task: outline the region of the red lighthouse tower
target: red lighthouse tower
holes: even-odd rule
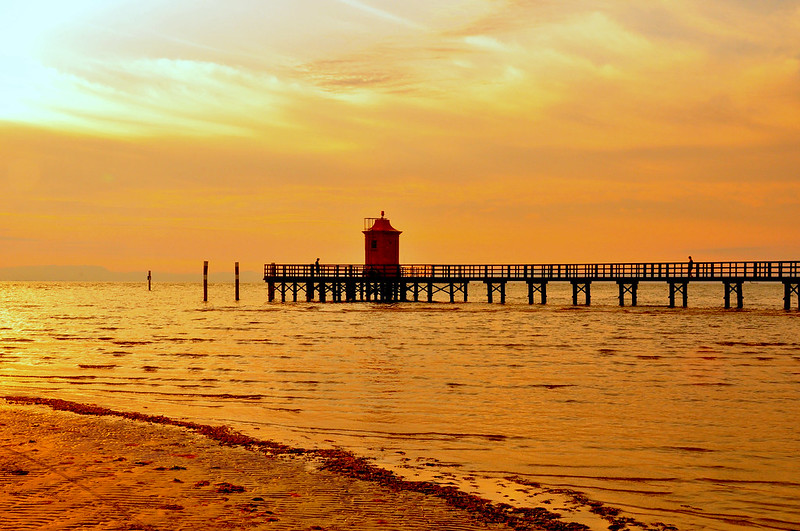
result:
[[[382,276],[395,276],[399,274],[399,237],[402,232],[392,227],[389,220],[384,217],[385,212],[381,211],[381,218],[364,218],[365,252],[365,266],[378,266],[365,268],[372,274],[378,274]]]

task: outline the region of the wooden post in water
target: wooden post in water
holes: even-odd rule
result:
[[[235,301],[239,301],[239,261],[235,262]]]
[[[268,282],[268,301],[273,302],[275,298],[275,283],[271,278]],[[269,277],[276,277],[277,271],[276,264],[274,262],[269,265]],[[286,284],[285,281],[280,284],[281,286],[282,302],[285,302]],[[297,286],[295,282],[293,285],[294,302],[297,302]],[[285,277],[285,265],[283,273]]]
[[[204,302],[207,302],[208,298],[208,261],[204,261],[203,272],[203,284]]]
[[[148,291],[151,291],[151,270],[150,271],[149,269],[147,278],[148,282]]]

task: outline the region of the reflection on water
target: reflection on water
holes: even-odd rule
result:
[[[152,292],[133,284],[0,283],[0,392],[61,398],[205,422],[225,422],[251,435],[304,446],[344,446],[410,476],[417,474],[488,478],[516,477],[550,486],[576,488],[593,498],[621,508],[643,521],[672,523],[683,529],[800,528],[800,430],[796,418],[800,397],[800,313],[782,311],[782,286],[745,284],[745,311],[722,310],[722,285],[690,285],[690,309],[666,309],[666,286],[642,285],[639,308],[617,308],[616,285],[595,285],[592,308],[569,306],[568,286],[552,285],[547,306],[527,306],[524,290],[510,291],[508,305],[420,303],[392,305],[354,304],[267,304],[264,285],[243,285],[241,302],[234,303],[231,285],[211,285],[210,303],[202,304],[202,288],[193,284],[156,285]],[[480,284],[471,289],[470,300],[486,300]]]

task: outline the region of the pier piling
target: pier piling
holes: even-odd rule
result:
[[[795,280],[785,281],[784,284],[784,310],[791,310],[791,303],[792,295],[796,295],[798,302],[798,309],[800,310],[800,279],[793,279]]]
[[[680,294],[682,297],[682,307],[684,308],[688,307],[688,281],[684,280],[680,281],[669,281],[669,307],[674,309],[675,303],[676,295]]]
[[[573,305],[578,305],[579,295],[581,293],[583,293],[585,297],[585,305],[588,306],[591,304],[591,281],[585,280],[571,280],[572,288],[572,297]]]
[[[532,305],[535,301],[535,293],[539,292],[540,296],[540,304],[545,305],[547,302],[547,290],[546,292],[547,281],[539,281],[527,280],[528,294],[528,304]]]
[[[737,309],[743,309],[743,282],[739,281],[724,281],[724,307],[728,310],[731,306],[731,293],[736,293]]]
[[[621,280],[617,282],[619,289],[619,306],[625,306],[625,294],[631,294],[631,306],[637,306],[638,300],[637,294],[638,292],[638,281]]]

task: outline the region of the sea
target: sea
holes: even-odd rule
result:
[[[580,492],[643,523],[659,522],[690,530],[800,529],[800,310],[784,310],[782,284],[744,284],[744,310],[724,309],[722,283],[690,283],[688,308],[668,308],[667,284],[640,284],[638,306],[619,307],[616,284],[592,284],[592,306],[572,306],[570,284],[550,283],[547,305],[528,305],[524,285],[510,285],[506,304],[488,304],[484,284],[470,283],[469,302],[395,303],[269,303],[264,283],[242,284],[240,301],[235,301],[233,283],[212,283],[205,303],[201,283],[133,283],[0,282],[0,394],[48,397],[211,424],[224,424],[249,435],[305,448],[342,447],[408,478],[436,481],[512,504],[536,503],[523,495],[529,483]]]

